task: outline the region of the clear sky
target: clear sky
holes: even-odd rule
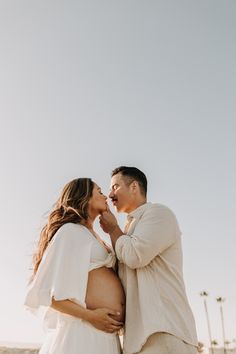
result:
[[[164,203],[175,212],[183,233],[184,271],[187,292],[196,320],[199,338],[207,343],[207,329],[203,304],[199,294],[203,290],[209,291],[209,308],[213,338],[221,342],[221,331],[219,310],[215,300],[217,296],[225,297],[224,310],[227,340],[236,338],[235,200],[236,196],[236,109],[235,105],[236,85],[236,4],[235,0],[161,0],[114,0],[18,1],[0,1],[0,42],[1,46],[0,65],[0,152],[1,156],[0,193],[0,277],[1,281],[0,304],[0,340],[32,342],[40,342],[44,336],[39,322],[23,308],[25,289],[29,276],[30,258],[46,213],[50,210],[64,184],[76,177],[92,177],[108,194],[111,170],[122,164],[137,166],[146,173],[149,181],[149,201]],[[120,218],[121,225],[125,218]]]

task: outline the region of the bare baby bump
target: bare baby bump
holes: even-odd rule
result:
[[[95,269],[89,272],[87,289],[86,298],[85,300],[87,308],[91,309],[104,308],[108,308],[120,312],[120,316],[116,318],[120,321],[124,321],[125,313],[125,296],[123,288],[121,282],[119,278],[112,268],[100,267],[102,268]]]

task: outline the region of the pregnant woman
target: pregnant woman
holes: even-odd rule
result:
[[[98,185],[88,178],[79,178],[68,183],[64,188],[59,199],[56,204],[54,210],[50,213],[47,224],[42,229],[37,249],[33,259],[33,275],[27,293],[25,304],[28,308],[34,311],[44,308],[44,323],[49,330],[47,339],[40,350],[40,354],[121,354],[118,332],[123,327],[125,308],[125,297],[121,283],[115,271],[116,260],[114,251],[107,246],[94,231],[93,224],[97,216],[107,209],[106,197],[102,193]]]

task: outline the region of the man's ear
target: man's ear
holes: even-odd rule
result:
[[[131,184],[131,191],[133,192],[137,192],[138,190],[138,188],[139,186],[137,181],[133,181]]]

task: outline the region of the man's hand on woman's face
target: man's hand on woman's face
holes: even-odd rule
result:
[[[108,207],[107,211],[103,212],[100,217],[99,219],[100,225],[104,232],[108,233],[112,233],[112,232],[115,228],[118,225],[117,220],[113,213],[111,212],[109,208]]]

